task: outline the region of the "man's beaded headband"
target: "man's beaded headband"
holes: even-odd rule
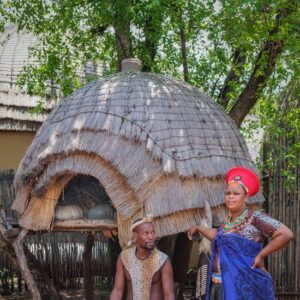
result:
[[[153,223],[153,216],[152,214],[148,214],[147,216],[131,225],[130,230],[132,233],[134,229],[139,226],[145,223]]]

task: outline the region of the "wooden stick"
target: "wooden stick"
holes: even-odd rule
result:
[[[83,257],[83,270],[84,280],[85,296],[86,300],[92,300],[94,299],[93,290],[93,279],[92,258],[92,251],[94,244],[95,236],[95,232],[89,232],[87,236],[84,248]]]
[[[25,280],[34,300],[40,300],[42,299],[38,290],[37,285],[29,269],[24,251],[23,242],[23,240],[28,230],[24,228],[22,228],[22,229],[16,240],[12,242],[12,245],[15,251],[19,267],[21,272],[24,279]]]
[[[114,221],[110,220],[93,220],[82,219],[78,220],[68,220],[58,221],[58,220],[53,223],[52,231],[113,231],[117,230],[117,225]]]

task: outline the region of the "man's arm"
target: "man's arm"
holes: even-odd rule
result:
[[[162,285],[163,289],[164,300],[175,300],[174,290],[173,277],[173,273],[172,266],[169,260],[170,259],[168,259],[163,266],[161,270]]]
[[[117,261],[116,271],[115,278],[114,287],[110,295],[110,300],[121,300],[123,295],[125,283],[125,274],[122,262],[120,256]]]

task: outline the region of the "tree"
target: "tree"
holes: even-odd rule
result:
[[[23,0],[15,1],[9,0],[2,4],[1,12],[3,22],[14,22],[20,29],[24,28],[40,36],[40,45],[32,49],[32,55],[37,58],[38,64],[27,67],[20,79],[20,84],[27,84],[30,93],[44,94],[45,90],[45,81],[50,80],[55,81],[66,95],[81,85],[78,73],[78,69],[88,62],[103,61],[105,73],[120,71],[122,59],[134,56],[139,57],[143,62],[143,70],[166,73],[185,80],[207,92],[226,109],[238,126],[268,88],[273,84],[272,77],[277,77],[277,84],[286,81],[281,71],[283,65],[288,67],[291,72],[298,72],[294,59],[299,52],[297,40],[299,33],[299,9],[295,1],[273,1],[259,0],[248,2],[232,0],[224,1],[208,0],[204,2],[197,0],[190,1],[174,0],[141,0],[137,1],[107,0],[63,1]]]
[[[299,168],[300,146],[300,110],[299,91],[300,87],[298,78],[296,81],[293,77],[279,95],[271,95],[268,97],[268,101],[261,101],[257,104],[259,108],[258,112],[261,122],[254,127],[261,126],[265,128],[266,134],[265,141],[268,146],[268,152],[264,151],[264,161],[261,167],[269,173],[278,168],[278,162],[285,161],[285,168],[279,171],[285,188],[290,192],[295,191],[295,185],[299,179],[297,177],[297,168]]]

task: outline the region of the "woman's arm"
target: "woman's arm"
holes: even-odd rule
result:
[[[293,237],[293,234],[289,228],[282,224],[281,224],[279,228],[276,230],[272,236],[272,240],[264,247],[256,257],[253,265],[252,268],[260,268],[264,269],[264,261],[263,261],[266,256],[276,251],[281,249],[286,246],[290,242]]]
[[[217,234],[217,229],[212,228],[208,228],[200,226],[194,226],[187,232],[188,236],[188,237],[191,241],[193,239],[193,235],[198,233],[201,234],[209,240],[212,241],[215,237]]]

